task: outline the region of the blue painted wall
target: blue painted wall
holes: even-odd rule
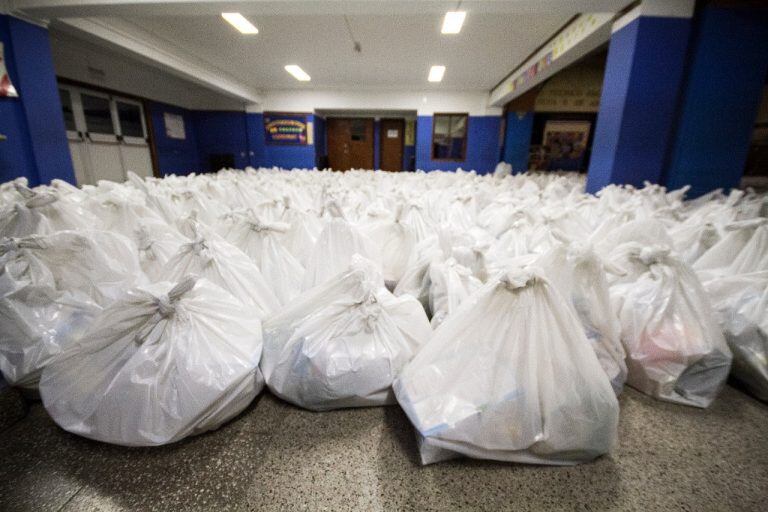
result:
[[[485,174],[493,171],[498,163],[500,147],[499,146],[500,116],[470,116],[468,122],[468,130],[466,159],[461,162],[434,161],[431,157],[432,116],[419,116],[417,121],[416,138],[416,169],[428,171],[433,170],[441,170],[454,171],[460,167],[466,171],[474,170],[481,174]]]
[[[4,181],[26,175],[31,185],[49,183],[52,179],[59,178],[74,184],[75,177],[66,137],[65,127],[52,59],[48,31],[40,27],[6,15],[0,15],[0,39],[4,44],[5,59],[10,77],[19,94],[19,98],[14,99],[8,98],[0,99],[0,132],[9,138],[0,143],[0,179]]]
[[[694,36],[693,51],[683,95],[679,124],[666,175],[666,185],[672,189],[691,184],[690,196],[694,197],[720,187],[729,188],[738,186],[744,169],[757,110],[765,82],[768,65],[768,10],[706,7],[700,14]]]
[[[511,164],[514,173],[519,173],[527,170],[529,157],[534,116],[534,112],[508,112],[506,118],[506,125],[505,130],[502,160],[507,163]]]
[[[622,183],[640,186],[646,180],[655,183],[661,183],[669,148],[683,75],[692,20],[684,18],[640,17],[614,33],[611,37],[588,175],[587,191],[596,192],[610,183]]]
[[[316,162],[315,145],[271,145],[265,144],[263,113],[249,113],[247,125],[249,130],[248,136],[251,146],[256,154],[257,166],[270,167],[276,166],[288,169],[297,168],[315,168]],[[314,122],[314,115],[307,115],[308,122]]]
[[[235,168],[243,169],[250,164],[249,153],[249,135],[245,112],[219,111],[194,111],[192,116],[194,121],[194,126],[197,142],[201,170],[210,171],[210,155],[233,153],[235,162]]]
[[[166,175],[170,174],[185,175],[203,170],[199,155],[193,112],[184,108],[157,102],[149,103],[151,121],[153,126],[156,150],[160,175]],[[181,115],[184,120],[186,136],[185,140],[172,139],[166,136],[163,116],[165,112]]]
[[[33,185],[38,184],[38,176],[32,153],[26,120],[21,100],[17,98],[0,98],[0,133],[7,136],[8,140],[0,142],[0,182],[4,182],[20,177],[26,177]],[[6,65],[12,83],[18,87],[18,76],[16,72],[15,59],[12,58],[12,44],[9,26],[10,16],[0,15],[0,40],[4,45]]]

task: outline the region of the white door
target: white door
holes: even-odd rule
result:
[[[119,182],[125,181],[129,170],[141,176],[153,176],[152,163],[143,108],[139,102],[77,87],[61,85],[60,89],[69,145],[78,185],[95,184],[100,180],[107,180]]]
[[[80,186],[91,183],[87,167],[87,158],[84,139],[84,132],[78,129],[78,123],[76,119],[74,104],[75,97],[79,102],[79,97],[68,88],[60,86],[59,91],[63,112],[68,142],[77,184]]]
[[[106,94],[89,91],[80,91],[80,97],[86,130],[85,135],[91,180],[95,183],[102,179],[120,182],[124,182],[127,176],[124,170],[118,137],[116,123],[113,115],[111,98]]]
[[[117,97],[113,101],[113,105],[118,122],[118,127],[121,153],[125,172],[130,171],[142,177],[148,177],[153,175],[151,155],[148,143],[144,112],[141,103],[135,101]]]

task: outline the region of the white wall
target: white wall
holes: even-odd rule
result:
[[[286,90],[284,91],[266,91],[262,93],[263,102],[258,105],[249,105],[248,112],[274,111],[301,112],[312,112],[316,109],[399,110],[416,110],[419,115],[430,115],[436,112],[466,112],[473,116],[488,115],[500,115],[502,109],[488,106],[489,93],[485,91],[455,92],[429,91],[410,92],[335,90]]]
[[[245,106],[238,101],[184,80],[152,66],[64,33],[51,29],[50,34],[52,53],[56,75],[150,99],[192,109],[213,110],[242,110]],[[103,75],[88,69],[90,68],[103,71]]]

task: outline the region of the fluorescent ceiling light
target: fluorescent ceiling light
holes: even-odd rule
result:
[[[461,29],[466,16],[466,11],[450,11],[445,14],[441,32],[444,34],[458,34]]]
[[[257,34],[258,30],[255,26],[240,13],[222,13],[221,16],[228,22],[233,26],[240,32],[244,34]]]
[[[310,81],[311,77],[301,68],[297,65],[286,65],[285,70],[291,74],[295,78],[300,81]]]
[[[431,67],[428,78],[428,82],[438,82],[442,81],[445,70],[445,66],[435,65]]]

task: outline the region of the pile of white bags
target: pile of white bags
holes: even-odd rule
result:
[[[165,282],[130,290],[103,312],[77,341],[68,345],[57,360],[46,368],[40,383],[40,392],[46,409],[57,424],[68,431],[97,440],[129,446],[161,445],[216,428],[242,411],[263,388],[263,380],[258,365],[262,348],[261,327],[256,308],[248,307],[222,289],[203,279],[185,278],[176,285]]]
[[[46,407],[64,428],[98,439],[125,444],[163,444],[218,425],[256,396],[260,364],[272,391],[291,402],[315,410],[394,403],[393,380],[398,398],[421,434],[424,461],[435,461],[450,452],[477,457],[562,464],[581,462],[606,452],[615,440],[616,399],[625,383],[658,398],[706,408],[728,377],[733,352],[732,375],[757,397],[768,398],[768,196],[750,191],[714,192],[687,202],[684,189],[669,191],[659,186],[608,186],[595,195],[584,194],[583,178],[572,174],[512,174],[506,165],[493,175],[480,176],[473,172],[389,173],[265,169],[143,179],[131,174],[127,183],[102,182],[79,189],[60,181],[30,189],[24,178],[0,185],[0,369],[11,383],[34,391],[42,371]],[[164,294],[191,274],[200,279],[194,289],[165,300]],[[265,354],[261,360],[260,321],[266,323]],[[105,379],[119,379],[119,388],[104,387]],[[180,391],[198,394],[205,400],[195,402]],[[119,392],[131,398],[124,404],[115,398]],[[151,323],[163,331],[144,332]],[[138,342],[148,336],[159,343]]]
[[[590,460],[609,451],[616,441],[619,408],[613,390],[570,307],[549,283],[538,269],[513,270],[495,277],[467,301],[438,328],[429,342],[405,369],[394,387],[399,402],[420,434],[420,449],[423,463],[431,463],[459,454],[471,457],[541,464],[572,464]]]
[[[420,304],[411,296],[395,297],[385,287],[381,276],[373,263],[355,255],[349,269],[328,282],[306,292],[280,313],[264,324],[264,354],[262,366],[267,384],[273,393],[299,406],[314,410],[380,405],[395,403],[390,386],[405,365],[429,339],[431,331],[427,318]]]

